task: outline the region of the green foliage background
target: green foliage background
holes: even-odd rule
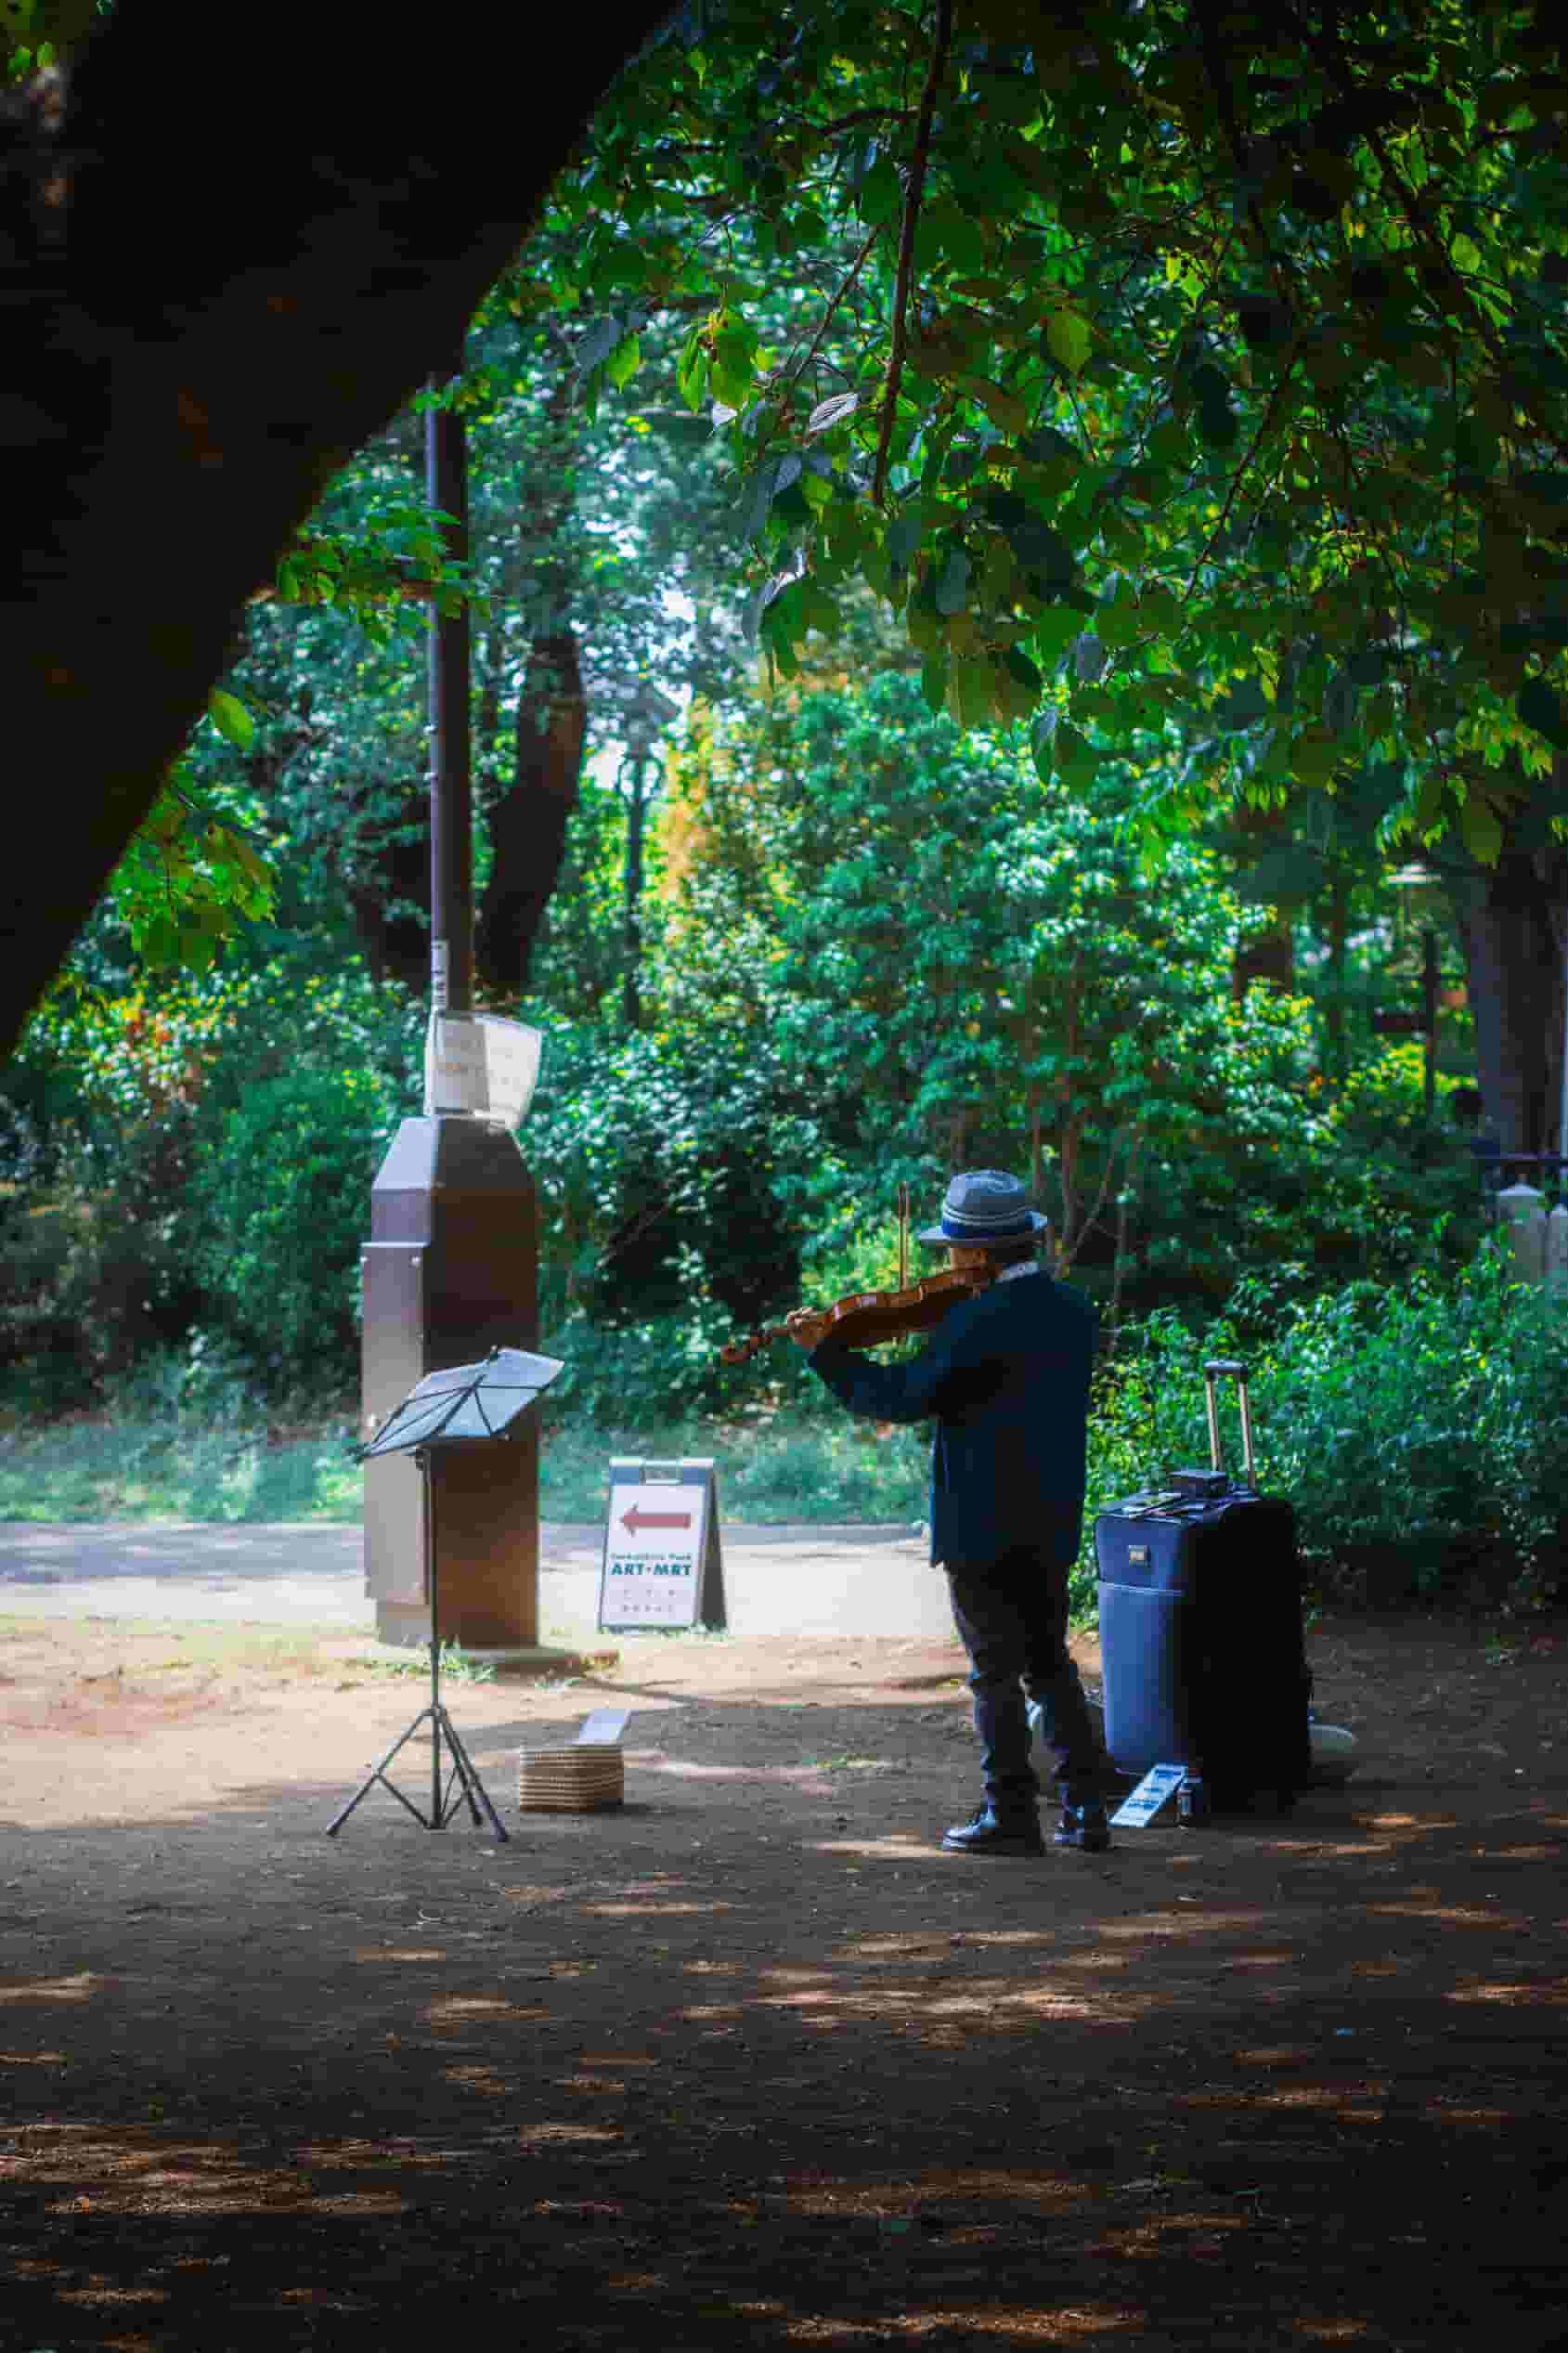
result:
[[[952,1164],[991,1161],[1027,1171],[1056,1223],[1060,1269],[1098,1294],[1113,1343],[1095,1410],[1095,1494],[1103,1500],[1191,1447],[1197,1356],[1217,1336],[1256,1356],[1270,1472],[1298,1496],[1323,1575],[1451,1586],[1481,1559],[1534,1592],[1562,1555],[1558,1327],[1483,1257],[1477,1171],[1454,1103],[1475,1072],[1471,1012],[1444,1012],[1430,1117],[1418,1047],[1380,1039],[1373,1015],[1412,1008],[1423,930],[1456,982],[1468,907],[1510,860],[1564,880],[1568,439],[1568,79],[1543,10],[1422,0],[1324,19],[1164,0],[1145,8],[734,1],[680,16],[620,79],[469,336],[465,369],[345,465],[249,613],[244,644],[0,1095],[0,1391],[14,1418],[116,1410],[218,1434],[217,1510],[264,1508],[268,1423],[343,1415],[355,1377],[356,1263],[370,1172],[418,1089],[423,954],[424,625],[465,600],[473,616],[480,890],[569,644],[588,714],[588,760],[522,1013],[548,1034],[543,1083],[523,1138],[545,1206],[544,1321],[571,1369],[553,1400],[560,1428],[719,1431],[742,1507],[917,1513],[918,1445],[843,1427],[791,1353],[723,1372],[718,1344],[796,1302],[894,1280],[896,1188],[929,1210]],[[626,702],[652,680],[680,698],[640,904],[628,905]],[[421,410],[453,403],[471,428],[473,536],[465,555],[421,500]],[[0,12],[13,84],[89,33],[96,8],[19,0]],[[149,1436],[143,1500],[178,1486]],[[1430,879],[1401,892],[1389,871],[1419,847]]]

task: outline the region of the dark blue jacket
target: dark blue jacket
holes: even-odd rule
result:
[[[1096,1321],[1094,1307],[1081,1294],[1042,1272],[994,1284],[950,1311],[923,1352],[907,1362],[884,1365],[828,1339],[808,1358],[811,1368],[854,1414],[897,1424],[936,1417],[930,1504],[932,1558],[951,1568],[981,1568],[1017,1546],[1039,1550],[1058,1566],[1069,1566],[1078,1555],[1084,1490],[1088,1400]]]

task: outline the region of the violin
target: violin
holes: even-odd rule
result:
[[[811,1312],[826,1328],[823,1335],[849,1346],[865,1346],[936,1326],[958,1302],[989,1286],[993,1271],[983,1266],[940,1272],[900,1290],[865,1292],[848,1294],[827,1308]],[[763,1328],[745,1339],[726,1344],[719,1353],[725,1364],[742,1364],[771,1341],[791,1336],[787,1322]]]

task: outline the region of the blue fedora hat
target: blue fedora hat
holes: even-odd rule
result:
[[[1030,1207],[1025,1187],[1017,1178],[993,1169],[956,1174],[948,1186],[940,1225],[923,1230],[916,1239],[927,1244],[1004,1242],[1023,1239],[1046,1228],[1048,1219]]]

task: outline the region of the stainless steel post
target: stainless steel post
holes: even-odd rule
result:
[[[470,731],[471,625],[466,599],[453,615],[434,614],[429,646],[432,1001],[435,1011],[468,1012],[473,1000],[472,786]],[[426,487],[430,508],[449,519],[439,526],[448,558],[466,563],[469,552],[466,445],[463,419],[455,408],[432,408],[425,416]],[[452,379],[461,377],[463,362],[460,352]]]

